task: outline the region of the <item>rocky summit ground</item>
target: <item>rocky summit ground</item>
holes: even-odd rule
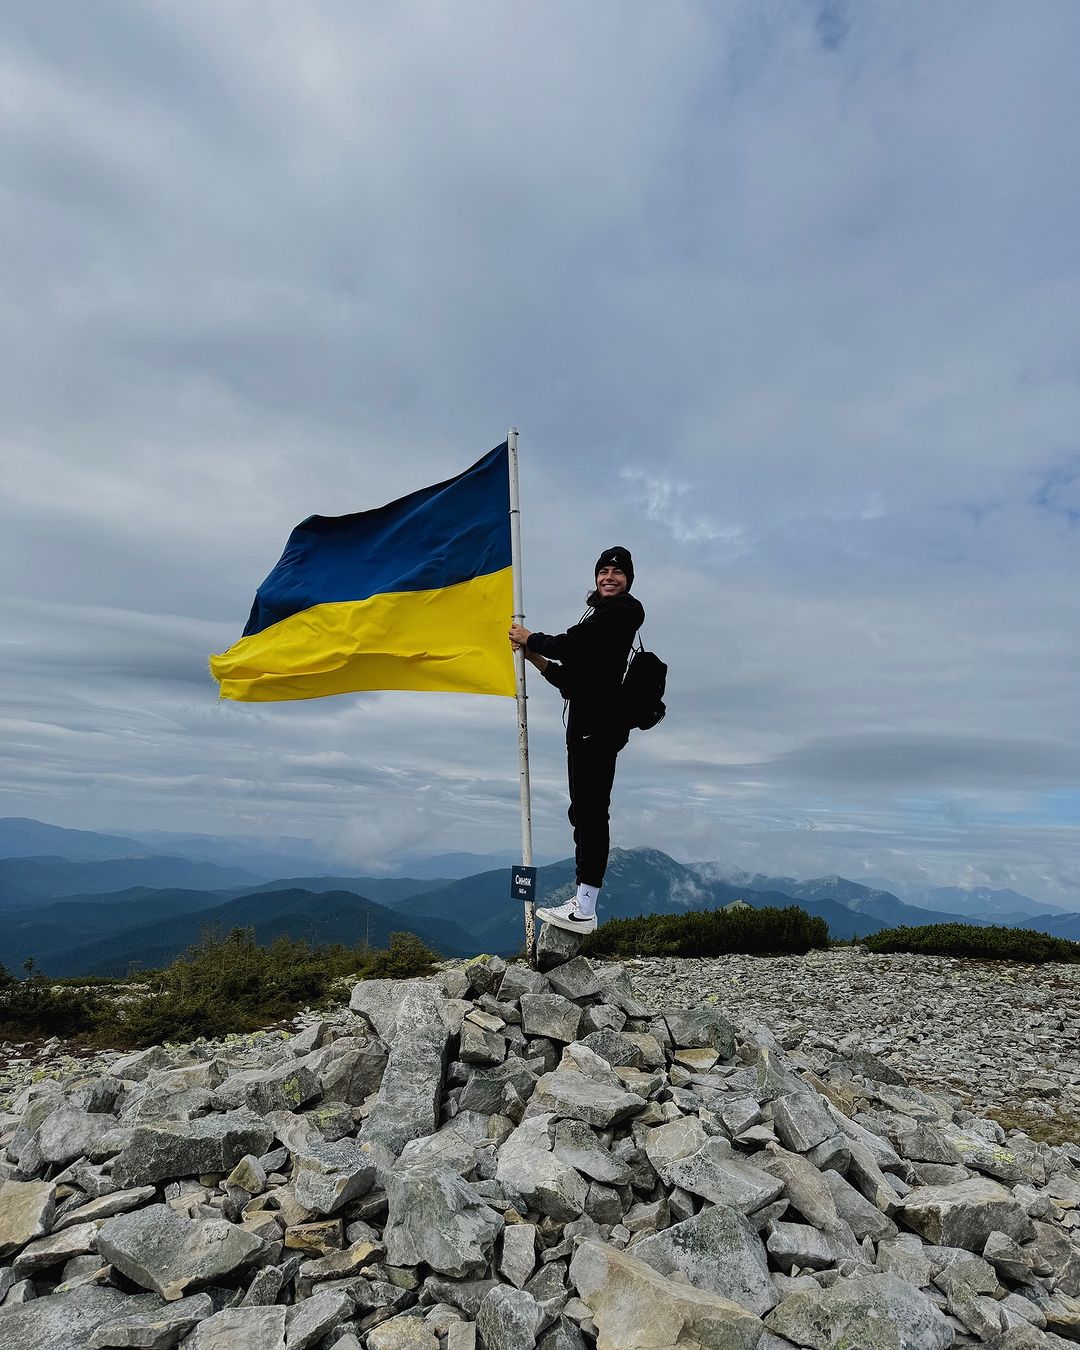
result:
[[[670,1005],[687,1008],[713,1001],[747,1023],[759,1020],[785,1045],[811,1055],[863,1048],[895,1065],[917,1086],[947,1088],[977,1111],[1021,1121],[1040,1134],[1080,1139],[1080,965],[980,961],[903,954],[873,955],[864,949],[847,947],[799,956],[762,957],[732,955],[704,960],[644,959],[628,962],[636,993],[648,1006]]]
[[[542,930],[538,971],[490,957],[446,968],[430,980],[358,982],[348,1008],[248,1037],[73,1059],[16,1054],[0,1104],[0,1345],[5,1350],[172,1350],[710,1350],[939,1350],[970,1345],[999,1350],[1067,1350],[1080,1342],[1080,1147],[998,1124],[971,1108],[1009,1078],[1005,1046],[1019,1036],[1017,1087],[1032,1102],[1072,1103],[1076,982],[1060,969],[984,968],[841,951],[794,960],[589,964],[572,934]],[[952,1023],[979,1008],[980,1021],[960,1034]]]

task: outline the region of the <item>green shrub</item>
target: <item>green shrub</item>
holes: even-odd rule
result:
[[[1029,930],[997,926],[983,927],[956,923],[911,927],[899,927],[883,931],[865,938],[865,945],[875,953],[909,952],[918,954],[1041,963],[1050,961],[1074,963],[1080,962],[1080,943]]]
[[[826,948],[829,944],[827,924],[823,919],[811,917],[799,907],[696,911],[680,915],[649,915],[606,922],[586,938],[581,951],[590,956],[624,958],[637,955],[646,956],[707,957],[731,953],[804,953],[812,948]]]
[[[335,970],[335,955],[283,935],[266,948],[256,943],[253,930],[236,928],[223,937],[213,931],[205,931],[199,943],[165,969],[139,978],[151,988],[147,996],[114,1006],[111,1016],[98,1027],[98,1039],[135,1045],[155,1044],[164,1040],[181,1041],[247,1031],[294,1015],[301,1006],[324,998]]]
[[[410,932],[395,932],[390,935],[390,945],[385,951],[369,950],[363,953],[359,965],[354,965],[355,973],[362,979],[391,978],[410,978],[429,974],[440,957],[427,948],[419,937]]]
[[[29,964],[30,972],[26,980],[17,979],[0,963],[0,1039],[28,1040],[55,1036],[64,1038],[85,1033],[92,1029],[99,1014],[100,1001],[95,995],[74,989],[58,988]]]
[[[213,930],[204,931],[199,942],[165,969],[137,973],[130,999],[116,999],[79,985],[84,981],[73,977],[61,987],[32,970],[27,980],[18,980],[0,966],[0,1038],[83,1037],[114,1048],[131,1048],[246,1032],[294,1017],[301,1007],[332,999],[334,981],[342,977],[399,978],[428,974],[439,959],[412,933],[394,933],[385,952],[364,945],[351,949],[341,944],[313,947],[305,941],[281,935],[268,946],[257,945],[253,930],[236,928],[224,936]],[[125,984],[125,980],[84,978],[86,984]]]

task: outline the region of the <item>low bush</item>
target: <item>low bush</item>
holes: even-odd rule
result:
[[[341,978],[404,978],[429,973],[439,958],[412,933],[393,933],[386,951],[337,944],[318,947],[283,935],[267,946],[257,944],[252,930],[237,928],[222,936],[214,931],[204,931],[201,940],[164,970],[139,972],[131,981],[107,980],[108,985],[131,984],[131,996],[114,997],[70,980],[61,985],[36,972],[21,981],[0,967],[0,1038],[78,1037],[114,1048],[137,1048],[166,1041],[177,1042],[249,1031],[293,1017],[304,1006],[342,997],[333,984]]]
[[[903,952],[951,957],[1010,960],[1032,963],[1057,962],[1080,963],[1080,943],[1029,930],[997,926],[975,926],[958,923],[949,923],[912,927],[899,927],[882,931],[863,940],[871,952],[884,953]]]
[[[586,938],[581,950],[585,955],[622,958],[641,956],[707,957],[731,953],[804,953],[812,948],[826,948],[829,944],[827,925],[823,919],[812,917],[798,906],[782,908],[694,911],[681,915],[651,915],[607,921]]]
[[[390,978],[400,979],[428,975],[441,958],[426,947],[419,937],[409,932],[391,933],[389,947],[383,951],[370,949],[363,953],[360,962],[354,961],[351,972],[363,979]]]
[[[66,1038],[87,1033],[96,1025],[102,1005],[99,996],[77,989],[58,989],[40,973],[32,971],[26,980],[19,980],[0,963],[0,1040],[25,1040],[54,1037]]]

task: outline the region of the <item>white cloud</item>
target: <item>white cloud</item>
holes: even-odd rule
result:
[[[752,2],[629,11],[623,6],[346,8],[333,3],[10,8],[0,23],[0,103],[5,117],[0,391],[5,407],[0,514],[0,809],[75,825],[305,833],[361,862],[427,840],[433,849],[511,847],[518,824],[512,706],[494,700],[378,695],[267,709],[218,706],[204,660],[239,634],[253,593],[301,516],[370,507],[463,466],[520,424],[529,625],[556,631],[577,617],[598,550],[618,540],[633,549],[650,642],[672,665],[669,722],[633,742],[620,768],[616,838],[771,872],[883,871],[935,877],[1014,875],[1047,897],[1080,891],[1080,848],[1059,807],[1076,787],[1075,605],[1080,312],[1075,230],[1078,9],[1049,0],[1038,22],[1007,3],[892,8]],[[566,850],[558,702],[545,685],[531,697],[539,849]]]

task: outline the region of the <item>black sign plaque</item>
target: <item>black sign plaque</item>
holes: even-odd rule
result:
[[[531,901],[535,900],[537,868],[518,865],[511,869],[511,897],[518,900]]]

